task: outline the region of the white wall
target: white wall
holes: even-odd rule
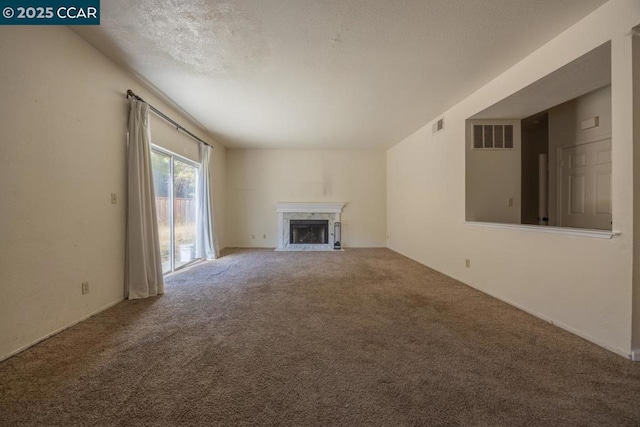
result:
[[[385,152],[380,150],[331,150],[323,151],[301,150],[281,150],[229,149],[227,153],[228,245],[240,247],[277,247],[277,227],[276,202],[348,202],[342,214],[342,242],[345,247],[385,247],[386,207],[386,175]]]
[[[522,149],[521,172],[521,224],[538,224],[539,190],[539,154],[548,154],[548,128],[546,123],[536,126],[522,120],[522,136],[521,145]]]
[[[633,117],[634,163],[634,183],[633,187],[634,213],[634,237],[633,260],[633,322],[632,349],[636,360],[640,360],[640,112],[640,27],[638,27],[632,41],[633,69],[633,106],[635,113]]]
[[[430,123],[387,152],[387,219],[388,247],[481,290],[520,307],[622,355],[628,355],[631,349],[633,206],[633,177],[631,43],[630,29],[640,22],[640,2],[629,0],[615,0],[606,4],[445,113],[448,126],[443,133],[432,136]],[[612,42],[613,223],[621,235],[609,240],[556,235],[513,229],[494,229],[465,225],[465,120],[609,40]],[[471,260],[471,268],[465,268],[465,257]],[[415,224],[429,224],[421,229]]]
[[[588,142],[592,142],[611,137],[612,110],[611,99],[611,85],[604,87],[550,109],[548,117],[549,121],[549,205],[550,225],[559,225],[558,199],[558,171],[559,155],[558,150],[562,147]],[[597,116],[599,117],[599,127],[581,130],[581,122]]]
[[[125,91],[130,88],[169,115],[189,126],[186,120],[154,96],[133,78],[65,27],[5,27],[0,27],[0,147],[0,360],[41,339],[121,300],[123,295],[125,223],[125,137],[128,109]],[[214,190],[219,202],[224,196],[224,148],[215,144]],[[90,281],[90,294],[81,296],[82,281]],[[115,206],[110,203],[111,192],[117,193],[119,201]],[[224,208],[220,205],[217,210],[218,218],[224,221]]]

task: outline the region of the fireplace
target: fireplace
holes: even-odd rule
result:
[[[278,224],[278,244],[276,250],[281,251],[327,251],[342,250],[339,245],[335,246],[335,240],[334,231],[336,223],[340,223],[342,210],[346,203],[332,202],[276,202]]]
[[[298,220],[292,219],[290,222],[290,244],[328,244],[329,240],[329,220],[310,220],[312,219]]]

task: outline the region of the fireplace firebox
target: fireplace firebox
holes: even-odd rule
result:
[[[329,231],[328,233],[329,224],[329,220],[291,220],[290,221],[290,244],[327,244],[329,241]]]

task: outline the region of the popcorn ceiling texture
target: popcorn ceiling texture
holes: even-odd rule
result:
[[[277,148],[386,148],[396,144],[601,5],[606,0],[445,0],[333,0],[143,1],[112,0],[102,3],[100,27],[77,27],[71,28],[108,56],[141,76],[209,130],[214,137],[231,147]]]
[[[238,11],[232,4],[217,3],[201,0],[185,2],[170,2],[169,8],[166,1],[133,2],[124,8],[107,8],[103,14],[103,24],[108,34],[122,42],[122,49],[126,52],[131,52],[135,67],[147,67],[172,69],[192,75],[202,74],[210,78],[224,78],[236,76],[263,65],[268,57],[269,51],[261,32],[259,21],[250,19]]]

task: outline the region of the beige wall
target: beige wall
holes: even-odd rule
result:
[[[157,115],[152,113],[150,116],[151,140],[152,144],[159,146],[176,154],[196,162],[200,163],[200,157],[199,144],[183,132],[179,131],[172,125]]]
[[[345,247],[385,247],[386,208],[386,193],[385,189],[386,169],[384,151],[352,150],[338,151],[229,149],[227,153],[228,245],[242,247],[277,247],[276,202],[348,202],[342,214],[342,242]]]
[[[571,331],[622,355],[628,355],[631,349],[633,212],[633,164],[631,48],[630,29],[640,22],[640,2],[629,0],[619,0],[608,3],[445,113],[448,126],[443,133],[431,136],[431,124],[426,125],[387,152],[387,219],[388,247]],[[622,233],[610,240],[541,233],[515,229],[498,229],[465,225],[465,120],[609,40],[612,42],[612,65],[613,215],[614,228]],[[470,268],[465,268],[465,259],[471,259]]]
[[[466,221],[475,221],[520,224],[521,214],[521,138],[520,121],[469,120],[467,124],[466,153]],[[514,128],[514,134],[513,149],[473,149],[473,124],[512,124]],[[511,205],[507,202],[512,199]]]
[[[0,360],[45,337],[123,299],[125,219],[125,136],[128,108],[124,93],[130,88],[166,113],[190,127],[186,120],[154,96],[129,75],[65,27],[0,27],[0,138],[0,290]],[[225,149],[215,143],[214,190],[219,203],[224,201]],[[81,296],[82,281],[90,281],[90,294]],[[109,198],[112,192],[118,195],[118,204],[112,205]],[[224,210],[220,205],[216,210],[219,219],[224,220]],[[195,143],[189,142],[186,151],[192,150]],[[221,227],[218,231],[224,241]]]

